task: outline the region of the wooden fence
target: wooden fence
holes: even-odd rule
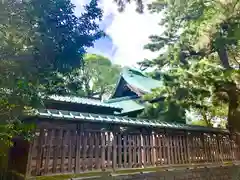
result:
[[[36,131],[36,136],[34,140],[30,145],[21,142],[13,148],[11,165],[12,169],[23,172],[30,176],[49,175],[63,173],[78,173],[97,170],[104,171],[110,169],[114,170],[126,168],[136,168],[160,166],[208,163],[220,163],[239,160],[239,149],[235,139],[230,137],[228,133],[206,133],[194,131],[160,129],[144,128],[137,128],[126,131],[121,130],[121,128],[116,126],[109,128],[94,127],[92,124],[87,126],[78,124],[41,123]],[[22,165],[25,161],[26,166]]]

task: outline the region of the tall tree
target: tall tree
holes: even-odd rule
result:
[[[216,113],[217,116],[222,116],[215,109],[222,108],[228,117],[228,127],[231,131],[240,130],[240,123],[237,119],[238,115],[239,83],[239,54],[237,53],[239,49],[239,36],[237,35],[239,31],[239,12],[240,4],[238,0],[226,1],[219,0],[215,1],[200,0],[202,1],[188,0],[175,1],[167,0],[159,0],[148,6],[152,12],[157,12],[164,11],[165,15],[161,23],[166,29],[161,36],[151,35],[151,43],[145,47],[153,51],[158,51],[163,48],[167,47],[167,51],[154,60],[144,62],[143,66],[156,66],[160,71],[164,66],[168,66],[168,71],[163,74],[165,87],[157,90],[151,95],[155,98],[159,96],[165,96],[166,101],[171,102],[173,101],[188,109],[193,108],[200,111],[203,116]],[[225,108],[226,103],[228,107]]]
[[[114,88],[120,72],[120,68],[118,65],[112,64],[110,60],[107,58],[103,56],[94,54],[86,54],[83,59],[83,65],[75,70],[74,70],[68,78],[66,87],[70,88],[69,89],[69,94],[74,94],[74,95],[90,97],[95,97],[101,99],[102,99],[104,95],[109,95],[112,91]],[[81,91],[78,90],[81,89]]]
[[[92,0],[89,4],[85,6],[85,10],[80,17],[76,17],[74,13],[74,7],[70,0],[51,1],[45,0],[41,1],[33,0],[20,1],[16,0],[8,0],[0,2],[0,70],[0,125],[1,127],[0,140],[6,142],[7,146],[11,141],[11,137],[23,132],[24,128],[21,122],[25,110],[30,108],[39,106],[41,101],[39,97],[39,92],[46,92],[59,73],[63,73],[65,75],[74,68],[79,67],[83,56],[86,48],[92,46],[94,41],[100,38],[103,34],[98,25],[97,21],[101,20],[102,16],[102,12],[98,5],[97,0]]]
[[[96,96],[101,99],[102,99],[104,95],[108,95],[112,92],[114,88],[120,73],[120,67],[111,63],[111,61],[107,58],[100,55],[92,54],[87,54],[84,59],[85,65],[82,70],[82,74],[84,78],[84,85],[88,96]]]

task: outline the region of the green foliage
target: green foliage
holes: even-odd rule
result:
[[[195,121],[191,122],[191,125],[203,126],[208,127],[212,127],[212,124],[208,124],[206,121],[202,120],[197,120],[199,121]]]
[[[164,104],[167,108],[169,103],[174,103],[188,110],[192,109],[200,114],[207,121],[214,117],[228,117],[228,127],[232,130],[240,130],[240,123],[237,119],[238,115],[239,85],[239,70],[236,66],[239,66],[239,38],[238,34],[240,25],[238,20],[239,18],[240,3],[236,0],[230,1],[209,1],[183,0],[179,1],[163,0],[158,0],[149,5],[149,9],[153,12],[157,12],[164,11],[164,16],[160,24],[166,28],[161,36],[154,35],[150,37],[151,43],[145,46],[152,51],[158,51],[165,49],[164,53],[160,54],[158,58],[151,60],[146,60],[140,64],[144,67],[156,67],[157,71],[154,73],[161,76],[164,82],[164,87],[155,90],[146,98],[153,99],[161,97],[165,97]],[[167,67],[166,71],[161,70]]]
[[[117,65],[112,64],[109,59],[100,55],[92,54],[86,54],[83,59],[82,66],[73,70],[67,74],[65,74],[58,72],[51,72],[55,74],[48,79],[48,86],[45,86],[49,94],[70,95],[78,96],[93,97],[97,98],[102,99],[104,95],[108,95],[115,88],[115,84],[118,78],[121,68]]]
[[[12,137],[21,135],[29,139],[30,132],[33,127],[22,122],[25,112],[42,105],[41,99],[38,94],[44,95],[54,90],[58,85],[60,90],[68,88],[59,85],[64,82],[58,75],[70,76],[69,74],[75,67],[79,68],[82,63],[82,58],[85,53],[86,48],[92,46],[94,41],[105,35],[99,28],[97,21],[101,20],[102,16],[102,12],[98,5],[97,0],[91,0],[89,4],[85,6],[85,10],[80,17],[76,17],[74,13],[74,7],[70,0],[40,0],[26,0],[21,1],[15,0],[0,1],[0,82],[0,137],[1,151],[4,144],[6,148],[10,146]]]
[[[85,89],[89,96],[97,95],[101,100],[104,94],[108,95],[112,92],[114,88],[120,73],[120,67],[116,65],[112,64],[110,60],[102,56],[93,54],[87,54],[84,59],[85,65],[83,68],[82,74],[84,78],[85,82],[84,81]],[[92,83],[92,86],[87,86]],[[90,77],[90,79],[87,78]]]
[[[83,95],[89,97],[96,97],[102,100],[103,96],[103,95],[107,95],[112,92],[120,72],[120,67],[116,65],[112,64],[110,60],[100,55],[92,54],[87,54],[84,56],[83,63],[84,63],[82,67],[77,69],[71,74],[72,78],[74,78],[78,80],[79,81],[71,81],[71,85],[72,89],[71,90],[73,93],[76,92],[77,88],[73,88],[81,85],[81,89],[84,91],[75,93],[77,95]]]
[[[114,0],[114,1],[118,7],[118,9],[121,13],[122,12],[125,10],[126,5],[134,1],[136,4],[136,11],[140,13],[143,13],[144,7],[143,1],[141,0]]]
[[[161,102],[149,104],[139,116],[139,117],[144,118],[156,120],[168,122],[182,123],[185,124],[186,122],[184,114],[184,109],[180,106],[173,102],[169,103],[171,102],[164,101],[166,102]]]

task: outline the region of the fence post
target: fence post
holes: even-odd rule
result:
[[[144,142],[142,132],[140,136],[141,146],[141,159],[142,163],[141,161],[142,165],[143,166],[145,167],[145,157],[144,146]]]
[[[115,172],[117,165],[117,147],[116,149],[117,142],[116,144],[117,140],[117,133],[113,132],[113,158],[112,167]]]
[[[152,158],[151,157],[152,160],[152,165],[155,166],[156,164],[156,145],[155,138],[155,134],[156,133],[152,132],[150,142],[151,147],[151,151],[152,155],[151,154]]]
[[[81,133],[80,124],[76,124],[76,146],[75,150],[76,148],[76,152],[75,155],[76,153],[75,164],[75,173],[79,173],[80,171],[80,157],[81,159],[80,155],[81,156],[80,152],[80,148],[81,142],[80,143]]]
[[[222,148],[221,146],[219,134],[216,134],[217,138],[216,137],[217,141],[217,145],[219,154],[219,161],[222,162],[223,162],[222,151],[221,147]]]
[[[189,142],[189,138],[188,131],[185,131],[186,143],[187,148],[186,146],[187,152],[187,160],[190,165],[191,163],[190,151]]]

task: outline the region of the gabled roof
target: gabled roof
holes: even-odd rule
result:
[[[144,73],[136,69],[125,67],[124,67],[122,71],[118,82],[116,86],[116,88],[113,94],[113,97],[116,92],[118,88],[120,82],[123,78],[132,89],[135,89],[140,91],[143,93],[150,93],[152,89],[154,89],[162,86],[162,82],[154,79],[143,74]]]
[[[49,100],[58,101],[58,102],[73,103],[78,104],[91,105],[95,106],[104,107],[115,109],[119,111],[121,111],[121,107],[117,106],[117,104],[110,104],[104,103],[99,100],[87,98],[72,96],[64,96],[56,95],[52,95],[48,97]]]
[[[140,100],[140,98],[136,96],[128,96],[124,97],[111,99],[104,101],[104,103],[115,106],[118,106],[122,108],[121,114],[123,114],[135,111],[143,110],[144,108],[144,104],[139,102]]]
[[[68,111],[49,109],[44,109],[40,110],[41,109],[37,110],[33,116],[39,117],[43,118],[58,119],[73,121],[78,121],[99,122],[111,123],[125,125],[145,126],[146,127],[166,128],[173,129],[188,130],[206,132],[228,132],[227,130],[218,128],[212,128],[200,126],[196,126],[184,124],[171,123],[155,121],[144,119],[123,117],[117,116],[105,115],[93,114],[77,112],[72,111]]]

